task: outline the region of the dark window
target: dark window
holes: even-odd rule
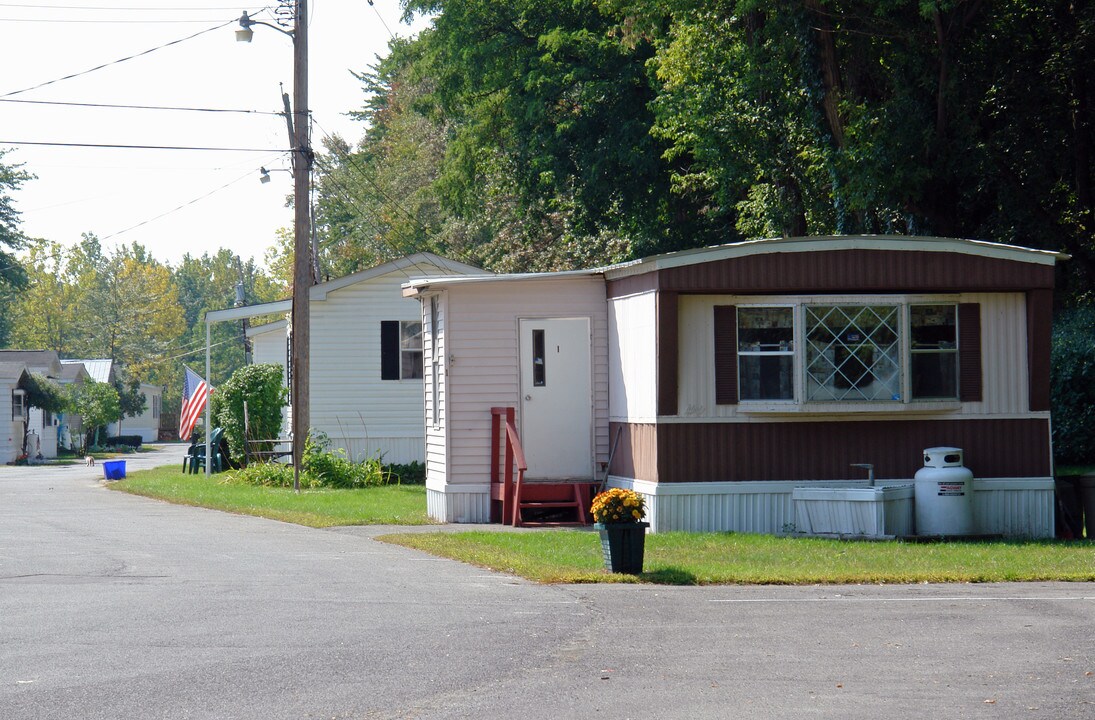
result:
[[[381,321],[381,378],[385,380],[422,379],[422,323],[415,321]]]
[[[737,351],[739,367],[738,389],[740,400],[794,400],[794,339],[793,310],[789,307],[749,307],[737,309]]]
[[[536,387],[542,387],[546,385],[545,329],[532,329],[532,363],[533,385]]]
[[[958,352],[956,310],[955,305],[912,305],[910,309],[910,351],[911,391],[913,399],[954,399],[958,397]]]

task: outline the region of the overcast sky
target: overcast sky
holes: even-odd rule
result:
[[[229,5],[230,0],[0,0],[0,45],[4,54],[0,83],[0,148],[11,149],[2,162],[20,163],[36,177],[14,195],[25,234],[73,245],[85,231],[98,235],[107,249],[138,241],[156,258],[176,264],[185,252],[197,255],[224,247],[261,262],[278,228],[290,228],[294,218],[284,202],[293,189],[289,169],[288,134],[281,110],[279,82],[292,95],[292,40],[271,29],[257,26],[251,44],[234,41],[242,10],[269,22],[277,5]],[[364,128],[344,114],[363,105],[362,85],[350,73],[366,71],[387,49],[390,32],[407,37],[422,27],[400,24],[397,0],[311,0],[309,28],[309,103],[313,117],[313,147],[320,148],[323,136],[337,134],[355,144]],[[158,106],[253,111],[236,113],[94,108],[44,102]],[[238,150],[155,150],[67,147],[63,143],[230,148]],[[259,183],[259,167],[273,170],[269,184]]]

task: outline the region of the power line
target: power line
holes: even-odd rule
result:
[[[128,6],[88,6],[32,4],[18,3],[0,3],[0,7],[43,9],[59,9],[85,11],[98,11],[102,10],[113,11],[197,11],[220,10],[238,10],[238,5],[207,6],[201,7]]]
[[[211,108],[176,106],[157,106],[76,102],[35,100],[4,98],[0,98],[1,103],[12,103],[97,108],[178,111],[215,113],[231,113],[282,116],[283,112],[221,108]]]
[[[0,22],[21,23],[56,24],[193,24],[215,22],[211,19],[155,19],[139,20],[117,19],[57,19],[35,18],[0,18]]]
[[[24,89],[13,91],[0,95],[0,98],[7,97],[47,86],[52,84],[84,75],[114,65],[146,55],[161,49],[175,45],[200,36],[207,33],[232,25],[237,20],[232,20],[198,32],[183,38],[178,39],[136,54],[94,67],[90,69],[38,84]]]
[[[173,209],[151,218],[145,220],[127,228],[123,229],[100,238],[101,241],[106,240],[151,223],[166,216],[174,213],[192,205],[235,184],[248,177],[252,177],[258,169],[253,169],[223,185],[183,204]]]
[[[192,146],[167,146],[145,145],[112,144],[100,143],[76,143],[10,140],[0,140],[0,145],[20,145],[39,146],[117,149],[164,150],[239,152],[286,153],[293,151],[288,149],[274,148],[243,148]]]

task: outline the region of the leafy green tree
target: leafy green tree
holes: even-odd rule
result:
[[[71,411],[81,416],[85,430],[84,447],[99,447],[100,432],[102,428],[120,419],[122,412],[118,392],[111,384],[88,379],[80,386],[70,386],[69,406]]]
[[[1051,356],[1051,400],[1054,456],[1057,462],[1067,464],[1095,464],[1095,306],[1089,305],[1066,312],[1055,323]]]
[[[13,253],[23,247],[26,239],[19,228],[19,213],[14,207],[12,194],[25,182],[33,177],[18,165],[10,165],[2,162],[7,151],[0,150],[0,347],[7,345],[11,328],[11,317],[8,308],[17,296],[16,294],[27,285],[26,270]]]
[[[267,440],[279,437],[282,421],[282,411],[287,395],[281,367],[275,364],[258,364],[240,368],[211,395],[210,421],[216,426],[224,428],[230,451],[236,458],[244,458],[245,424],[244,406],[246,402],[247,422],[250,432],[250,439]]]

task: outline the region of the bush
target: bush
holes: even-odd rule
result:
[[[109,447],[124,446],[136,449],[141,447],[143,440],[142,436],[138,435],[122,435],[120,436],[114,436],[106,438],[105,445]]]
[[[1054,457],[1058,464],[1085,464],[1095,462],[1095,307],[1088,306],[1067,311],[1061,314],[1055,322],[1051,355],[1051,401]]]
[[[347,458],[343,450],[329,451],[330,441],[324,433],[312,433],[307,441],[300,476],[300,486],[308,488],[359,488],[396,483],[399,479],[385,469],[378,458],[368,459],[361,463],[356,463]],[[294,476],[293,466],[277,463],[254,463],[230,475],[230,481],[269,487],[292,487]]]
[[[424,485],[426,481],[426,467],[424,463],[414,461],[407,464],[389,464],[384,466],[384,470],[388,473],[390,477],[389,484]]]
[[[274,364],[259,364],[240,368],[211,395],[211,410],[212,426],[224,428],[230,451],[235,458],[244,458],[244,401],[247,403],[249,429],[252,439],[273,439],[279,436],[282,423],[282,409],[286,396],[281,366]]]

